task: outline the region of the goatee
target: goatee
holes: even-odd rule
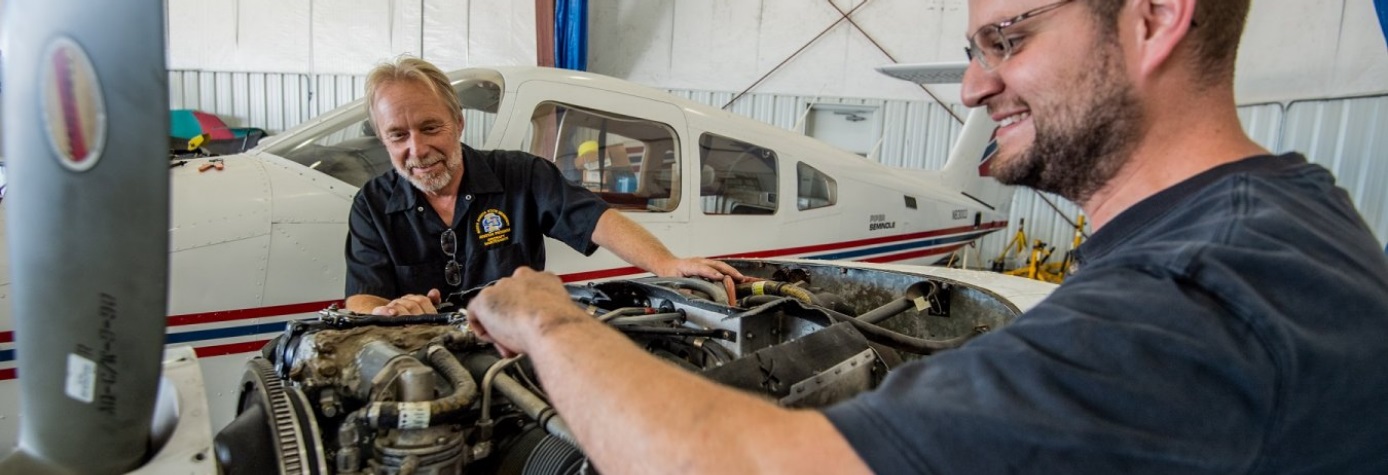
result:
[[[1052,109],[1041,115],[1034,109],[1031,117],[1035,130],[1035,141],[1030,148],[1011,160],[1000,160],[991,172],[1001,183],[1025,186],[1059,195],[1073,202],[1083,204],[1117,174],[1131,157],[1131,151],[1141,134],[1142,107],[1129,80],[1123,76],[1116,45],[1100,48],[1102,52],[1096,67],[1088,70],[1078,80],[1079,85],[1068,90],[1078,91],[1079,98],[1056,102]]]

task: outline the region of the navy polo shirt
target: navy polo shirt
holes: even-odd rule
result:
[[[591,192],[565,181],[553,163],[528,153],[502,150],[480,151],[463,145],[464,175],[457,198],[453,223],[444,223],[416,188],[392,169],[366,183],[356,196],[351,210],[346,248],[347,273],[346,295],[367,294],[393,299],[406,294],[423,294],[435,288],[446,294],[479,286],[511,274],[522,265],[540,269],[545,266],[544,236],[552,237],[587,255],[599,247],[590,239],[600,217],[608,208],[607,204]],[[462,283],[457,286],[448,286],[443,273],[448,260],[441,245],[441,234],[450,227],[457,236],[456,260],[463,266]]]

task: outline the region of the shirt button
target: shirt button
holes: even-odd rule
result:
[[[468,201],[472,200],[473,196],[471,194],[467,194],[464,198]]]
[[[424,210],[425,209],[421,206],[422,207],[417,207],[417,212],[423,212]]]

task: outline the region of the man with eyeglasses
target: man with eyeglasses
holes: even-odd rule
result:
[[[556,276],[523,269],[480,294],[468,307],[473,328],[507,353],[527,353],[554,404],[602,473],[682,472],[701,473],[1267,473],[1388,473],[1388,344],[1388,260],[1334,177],[1297,154],[1271,155],[1245,135],[1237,118],[1233,89],[1234,61],[1250,0],[969,0],[969,65],[962,89],[966,105],[987,108],[999,125],[992,174],[1001,180],[1060,194],[1082,205],[1096,232],[1080,250],[1081,269],[1017,322],[977,338],[962,347],[896,368],[880,388],[819,412],[784,409],[665,365],[573,307]]]
[[[356,312],[392,316],[436,313],[445,295],[479,286],[508,275],[521,266],[544,268],[544,236],[558,239],[578,251],[589,255],[600,246],[638,267],[661,276],[696,277],[722,281],[725,275],[740,280],[744,277],[729,265],[710,259],[676,257],[649,232],[607,205],[593,193],[565,181],[557,168],[542,158],[516,151],[480,151],[458,142],[464,125],[459,100],[443,72],[422,59],[406,57],[377,67],[367,76],[366,105],[377,134],[386,147],[395,170],[368,181],[355,198],[350,217],[346,254],[347,261],[346,308]]]

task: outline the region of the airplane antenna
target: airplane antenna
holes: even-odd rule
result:
[[[808,116],[813,109],[813,104],[807,103],[802,113],[797,120],[794,126],[794,129],[803,135],[805,132],[805,127]]]
[[[19,447],[0,463],[2,473],[123,473],[139,466],[149,449],[165,330],[169,244],[168,102],[163,1],[94,2],[86,0],[16,0],[7,5],[6,44],[30,46],[6,50],[3,83],[10,92],[4,102],[5,150],[11,185],[6,201],[21,410]]]
[[[875,161],[879,161],[878,158],[882,145],[885,139],[885,134],[882,134],[876,142],[866,157]]]

